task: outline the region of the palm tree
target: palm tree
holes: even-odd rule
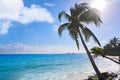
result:
[[[104,46],[103,51],[105,55],[118,56],[119,56],[119,64],[120,62],[120,39],[115,37],[114,38],[110,40],[108,44]]]
[[[97,9],[93,8],[90,7],[89,3],[82,3],[80,4],[75,4],[75,7],[71,7],[70,10],[70,14],[68,14],[64,11],[60,12],[58,16],[58,19],[61,21],[62,16],[65,17],[65,18],[68,22],[61,24],[58,30],[58,34],[61,36],[63,31],[67,29],[69,33],[69,34],[73,40],[75,40],[78,50],[79,48],[79,43],[78,38],[80,38],[83,45],[85,49],[90,60],[93,67],[99,78],[99,80],[105,80],[104,78],[97,67],[92,57],[86,44],[85,41],[88,42],[91,36],[98,44],[99,46],[100,44],[98,40],[91,30],[87,28],[84,24],[85,23],[90,24],[88,23],[93,23],[97,26],[99,26],[102,22],[99,16],[99,11]],[[84,35],[84,39],[83,37]]]
[[[102,57],[110,60],[118,64],[120,64],[120,62],[117,61],[109,57],[107,57],[103,51],[103,49],[99,47],[92,47],[94,48],[90,48],[92,49],[90,50],[92,54],[94,54],[93,58],[94,57],[95,58],[99,56],[103,56]]]
[[[111,39],[109,43],[110,43],[112,47],[117,47],[120,42],[119,38],[113,37],[115,38]]]
[[[100,47],[94,47],[90,49],[90,52],[95,55],[92,56],[95,58],[99,56],[100,56],[104,57],[103,53],[103,49]]]

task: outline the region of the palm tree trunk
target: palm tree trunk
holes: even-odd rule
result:
[[[113,60],[113,59],[106,56],[103,56],[106,58],[118,64],[120,64],[120,62]]]
[[[99,78],[99,80],[105,80],[103,76],[100,72],[95,63],[88,49],[82,36],[79,30],[79,35],[81,39],[83,45],[86,51],[92,65]]]

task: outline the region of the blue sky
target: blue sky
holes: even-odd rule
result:
[[[72,6],[74,6],[74,3],[79,2],[90,2],[93,0],[59,0],[61,1],[57,0],[1,0],[0,7],[0,53],[60,53],[75,52],[80,53],[84,52],[84,49],[82,48],[82,44],[80,44],[80,50],[77,50],[77,48],[74,41],[70,38],[68,33],[67,32],[67,31],[64,32],[62,37],[59,37],[57,30],[59,26],[61,23],[58,21],[57,16],[60,11],[64,10],[67,12],[69,12],[69,8]],[[119,12],[120,14],[120,10],[119,6],[120,2],[119,0],[110,0],[112,1],[107,0],[107,5],[104,11],[101,11],[101,19],[103,20],[103,24],[98,28],[94,28],[96,27],[93,25],[88,25],[88,26],[96,35],[100,41],[102,45],[106,44],[109,40],[115,36],[120,38],[120,27],[119,29],[120,23],[120,17]],[[88,47],[92,48],[90,47],[96,46],[96,45],[91,39],[89,43],[88,42]]]

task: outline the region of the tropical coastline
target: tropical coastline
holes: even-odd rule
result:
[[[1,0],[0,5],[0,80],[120,80],[120,36],[119,32],[120,18],[119,12],[120,14],[120,0],[59,0],[28,0]]]

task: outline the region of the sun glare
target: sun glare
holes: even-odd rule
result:
[[[105,8],[106,4],[106,0],[93,0],[93,2],[91,4],[92,8],[97,8],[98,10],[103,11]]]

